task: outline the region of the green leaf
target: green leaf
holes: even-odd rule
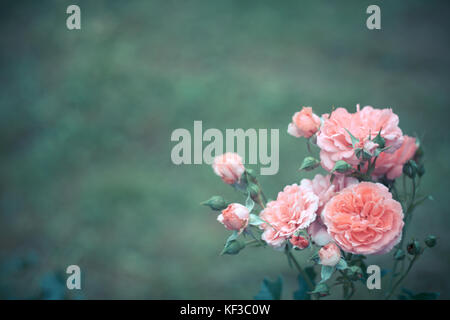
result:
[[[327,281],[333,274],[335,270],[335,267],[333,266],[322,266],[321,273],[321,279],[320,283],[323,283]]]
[[[250,213],[253,209],[255,204],[251,197],[251,195],[249,191],[245,204],[246,207],[249,211]]]
[[[399,299],[404,300],[437,300],[440,295],[440,293],[436,292],[424,292],[416,294],[415,295],[412,291],[405,288],[402,288],[402,293],[404,294],[399,295]]]
[[[424,293],[420,293],[413,296],[413,300],[437,300],[440,295],[440,293],[436,292],[422,292]]]
[[[311,298],[309,294],[308,293],[308,286],[306,281],[302,275],[300,273],[298,276],[298,288],[293,294],[294,301],[295,300],[310,300]]]
[[[315,271],[313,266],[309,266],[304,269],[306,273],[312,282],[315,283],[316,273],[316,271]]]
[[[258,293],[254,298],[256,300],[280,300],[282,291],[283,281],[281,276],[278,276],[277,280],[273,281],[270,280],[266,278],[263,280],[260,291]]]
[[[358,139],[351,134],[349,130],[345,129],[349,134],[351,139],[353,149],[354,147],[355,149],[356,144],[359,143],[359,139]]]
[[[318,283],[313,291],[309,293],[317,293],[322,296],[325,296],[329,294],[329,287],[324,283]]]
[[[228,243],[229,242],[234,240],[238,238],[239,234],[239,232],[237,231],[233,231],[233,232],[228,238],[226,242]]]
[[[250,214],[249,223],[249,224],[254,226],[258,226],[262,224],[267,223],[257,215],[253,214]]]
[[[348,268],[347,262],[343,259],[341,258],[337,265],[336,264],[336,269],[341,270],[346,270],[344,269]]]

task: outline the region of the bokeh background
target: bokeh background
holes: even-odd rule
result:
[[[253,299],[264,277],[275,278],[281,273],[286,286],[282,298],[289,299],[296,286],[296,272],[289,268],[283,254],[267,248],[246,249],[237,256],[218,256],[229,233],[216,221],[216,215],[198,203],[218,193],[230,200],[242,200],[231,188],[223,184],[208,165],[175,166],[171,161],[171,133],[176,127],[193,131],[193,120],[203,120],[203,128],[278,128],[280,132],[280,169],[277,175],[260,177],[265,193],[272,197],[286,185],[312,175],[296,171],[307,151],[304,142],[286,134],[291,115],[303,105],[312,105],[318,114],[342,105],[353,111],[356,104],[390,107],[399,115],[401,127],[405,133],[421,137],[426,153],[426,174],[420,188],[435,197],[416,210],[408,237],[424,238],[429,233],[439,236],[439,245],[423,255],[403,285],[411,290],[441,292],[441,298],[450,298],[449,173],[450,169],[449,96],[449,1],[293,1],[192,1],[98,1],[1,1],[0,13],[0,298],[165,299]],[[72,264],[80,265],[82,272],[82,291],[68,293],[65,287],[65,268]],[[366,9],[371,3],[381,6],[382,30],[372,32],[365,27]],[[81,8],[82,30],[69,32],[66,27],[66,7],[77,3]],[[370,257],[369,261],[390,268],[391,256]],[[377,298],[380,294],[361,288],[355,298]],[[335,290],[332,297],[339,298],[342,292]],[[300,253],[297,258],[304,259],[309,255]]]

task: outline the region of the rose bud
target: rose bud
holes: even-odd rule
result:
[[[222,178],[223,181],[228,184],[233,184],[239,182],[240,178],[244,172],[245,168],[242,162],[242,158],[238,154],[229,152],[219,156],[215,157],[212,166],[215,173]]]
[[[223,210],[224,209],[228,206],[227,202],[225,201],[223,197],[219,196],[214,196],[212,197],[206,201],[202,202],[201,205],[209,206],[212,210],[219,211]]]
[[[221,255],[227,254],[231,255],[235,255],[239,253],[241,250],[245,248],[245,244],[243,241],[237,240],[231,240],[233,241],[229,241],[224,248],[221,253]]]
[[[316,168],[320,165],[320,161],[316,159],[313,157],[305,157],[303,161],[301,167],[298,169],[301,170],[310,171],[315,169]]]
[[[223,213],[218,216],[217,220],[223,224],[227,229],[242,232],[245,227],[247,227],[250,213],[248,209],[244,206],[240,204],[236,203],[232,203],[225,209],[221,212]]]
[[[320,246],[323,246],[333,241],[333,240],[327,231],[327,228],[316,219],[308,228],[307,230],[309,235],[310,235],[312,241],[316,244]]]
[[[407,252],[412,255],[418,255],[422,253],[422,249],[419,242],[420,241],[414,240],[407,245]]]
[[[295,247],[293,248],[303,249],[307,248],[309,246],[309,242],[305,237],[298,235],[300,236],[292,236],[290,239],[291,244]]]
[[[435,246],[436,245],[437,239],[435,236],[431,235],[429,235],[425,240],[425,244],[429,247],[431,248]]]
[[[331,242],[319,249],[320,264],[324,265],[325,266],[335,266],[339,261],[341,257],[340,249],[339,248],[335,243]]]
[[[313,113],[311,107],[303,107],[301,111],[295,113],[292,119],[292,121],[288,126],[287,132],[291,135],[295,137],[302,137],[309,138],[315,134],[319,130],[321,123],[320,117]]]

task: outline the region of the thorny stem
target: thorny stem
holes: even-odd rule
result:
[[[254,184],[255,183],[258,187],[258,194],[256,199],[255,200],[262,209],[266,208],[265,207],[265,203],[267,203],[267,199],[263,191],[262,190],[261,186],[258,181],[254,176],[252,179]]]
[[[245,243],[246,246],[250,245],[255,243],[260,244],[260,241],[257,239],[254,239],[250,240],[246,242]]]
[[[397,250],[402,248],[406,233],[413,209],[414,209],[414,204],[416,193],[416,182],[415,178],[412,178],[412,195],[410,200],[410,204],[407,206],[405,214],[405,225],[403,229],[403,234],[401,239],[399,243],[396,247],[396,251]],[[406,271],[397,282],[393,287],[393,284],[397,276],[397,271],[399,260],[395,260],[388,292],[385,299],[389,299],[395,291],[400,282],[405,278],[412,266],[414,261],[415,261],[417,256],[415,256],[408,267]],[[405,176],[403,177],[404,191],[406,194],[406,189]],[[408,201],[405,199],[405,203]]]
[[[305,280],[310,291],[312,291],[314,290],[314,286],[311,280],[308,275],[303,269],[297,261],[294,256],[290,250],[288,250],[287,249],[286,254],[288,257],[288,259],[291,259],[296,267],[298,271],[302,276]]]
[[[340,270],[339,271],[344,278],[345,278],[345,282],[342,283],[343,289],[343,295],[344,299],[348,300],[352,297],[355,292],[354,284],[344,271]],[[347,284],[350,285],[351,290],[350,294],[345,295],[345,287]]]
[[[417,259],[419,256],[420,255],[415,255],[413,259],[411,260],[409,265],[406,271],[395,284],[393,288],[388,294],[386,298],[387,299],[389,299],[396,290],[397,288],[406,277],[411,269],[414,263]]]

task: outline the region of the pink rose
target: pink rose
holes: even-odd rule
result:
[[[303,107],[301,111],[295,113],[292,119],[292,123],[288,124],[288,133],[295,137],[302,137],[309,138],[313,135],[319,130],[321,122],[320,118],[312,112],[312,107]]]
[[[386,152],[391,153],[395,152],[403,143],[403,137],[401,129],[398,126],[399,120],[397,115],[393,113],[391,109],[375,109],[367,105],[361,111],[357,105],[357,112],[352,114],[343,108],[338,108],[329,115],[324,115],[324,122],[317,136],[317,145],[321,148],[320,155],[322,165],[326,170],[331,171],[338,160],[343,160],[355,167],[359,162],[354,152],[350,135],[347,130],[355,137],[360,140],[357,147],[364,148],[371,153],[378,145],[370,141],[381,131],[381,136],[384,138],[386,147],[390,147]]]
[[[240,204],[236,203],[232,203],[225,209],[222,212],[218,217],[217,220],[223,224],[227,229],[242,232],[244,228],[246,228],[248,224],[250,211],[246,207]]]
[[[269,223],[260,226],[264,231],[261,237],[265,241],[270,245],[277,248],[281,247],[297,230],[307,228],[315,219],[319,201],[318,197],[310,190],[299,186],[296,184],[286,186],[282,192],[279,192],[277,199],[268,203],[265,209],[260,213],[260,218]]]
[[[403,165],[409,160],[413,158],[418,148],[416,143],[416,139],[405,135],[403,145],[393,153],[389,153],[383,152],[378,156],[376,163],[375,169],[373,172],[373,177],[381,177],[384,175],[391,180],[395,179],[402,175]]]
[[[357,254],[381,254],[390,251],[401,239],[403,224],[403,211],[400,203],[393,199],[391,194],[385,186],[379,183],[361,182],[361,183],[349,186],[336,195],[328,202],[323,210],[322,216],[324,223],[328,228],[328,232],[336,243],[345,251]]]
[[[324,265],[325,266],[335,266],[339,261],[341,257],[341,253],[339,248],[335,243],[331,242],[321,248],[318,253],[320,258],[320,264]]]
[[[329,234],[327,230],[327,227],[322,223],[320,218],[318,216],[317,219],[309,226],[307,231],[310,236],[312,241],[316,244],[320,246],[323,246],[327,244],[333,240]]]
[[[309,242],[305,237],[301,236],[292,236],[289,241],[290,241],[293,246],[300,249],[304,249],[308,247],[309,246]]]
[[[215,157],[212,166],[214,171],[216,175],[220,176],[225,183],[229,184],[233,184],[240,181],[239,180],[244,172],[245,168],[242,162],[242,158],[238,154],[229,152],[231,153],[226,153],[222,155]]]
[[[312,180],[308,179],[301,179],[300,186],[310,190],[319,197],[319,205],[317,213],[320,216],[323,208],[328,201],[338,192],[348,186],[354,184],[358,183],[358,179],[351,177],[347,177],[343,175],[336,176],[331,184],[331,175],[324,176],[320,174],[316,174]]]

